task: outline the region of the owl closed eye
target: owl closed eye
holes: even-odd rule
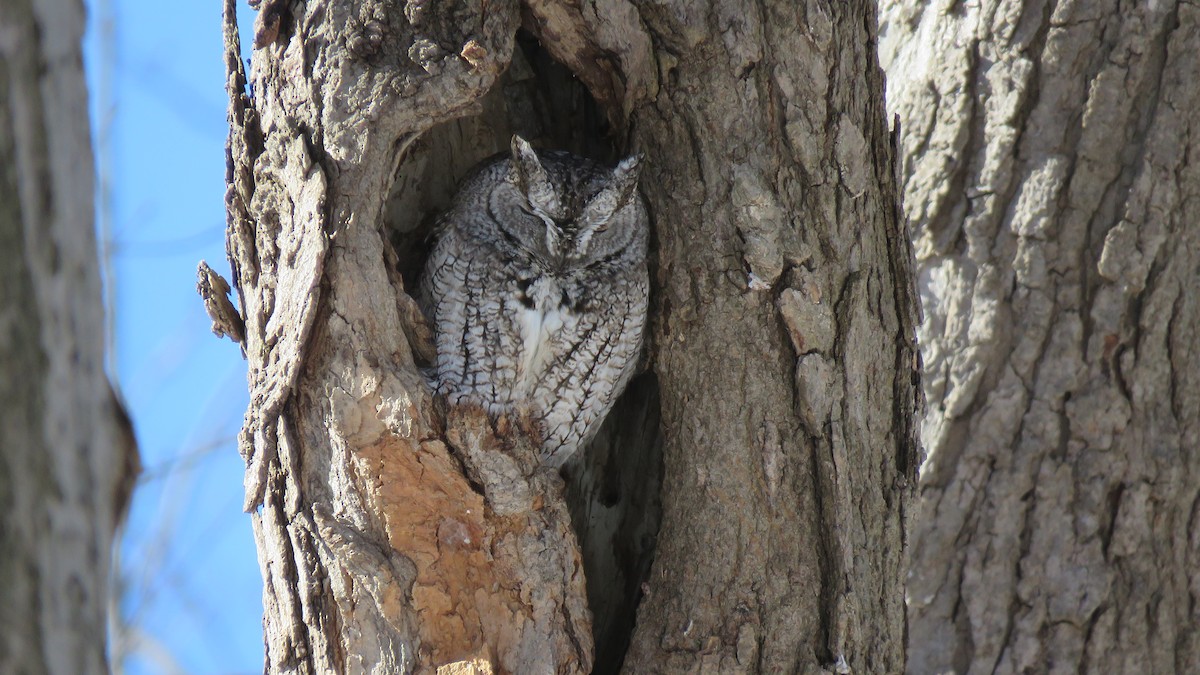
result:
[[[642,344],[648,296],[646,257],[649,227],[646,209],[636,187],[642,158],[634,155],[609,168],[592,160],[560,151],[539,151],[515,135],[508,155],[485,161],[463,184],[446,214],[421,282],[421,300],[434,326],[437,351],[437,389],[453,403],[477,403],[495,414],[526,410],[537,420],[543,441],[540,455],[546,464],[559,467],[591,439],[632,375]]]

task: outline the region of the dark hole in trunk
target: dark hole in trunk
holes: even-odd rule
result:
[[[607,118],[580,80],[552,58],[533,35],[520,31],[511,67],[480,102],[480,113],[437,126],[412,143],[400,165],[384,215],[406,289],[415,292],[437,216],[447,208],[461,179],[481,160],[508,150],[512,133],[519,134],[540,148],[563,149],[612,164],[626,154],[611,136]],[[594,442],[565,468],[566,496],[583,555],[596,647],[594,674],[618,673],[631,638],[642,586],[650,570],[661,514],[660,488],[662,476],[658,381],[651,371],[634,378],[615,406]]]

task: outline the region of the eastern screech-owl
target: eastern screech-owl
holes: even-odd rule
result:
[[[632,375],[639,357],[648,301],[647,247],[648,217],[637,187],[640,157],[629,157],[611,169],[588,159],[557,151],[536,152],[526,141],[514,135],[511,154],[485,161],[465,180],[440,223],[436,241],[421,282],[422,301],[436,333],[437,387],[453,403],[477,402],[491,413],[530,414],[539,426],[543,440],[540,456],[544,464],[558,468],[593,437]]]

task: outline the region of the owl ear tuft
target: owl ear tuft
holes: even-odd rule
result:
[[[611,185],[619,196],[619,204],[626,204],[636,190],[642,162],[644,158],[643,154],[639,153],[623,159],[613,171]]]
[[[514,181],[531,205],[549,214],[555,214],[559,210],[553,187],[541,162],[532,146],[520,136],[514,135],[511,142],[513,175]]]
[[[533,147],[524,139],[517,135],[513,135],[511,141],[512,163],[518,181],[526,192],[532,184],[545,181],[545,171]]]
[[[589,200],[583,211],[583,220],[586,224],[578,239],[580,250],[585,249],[593,234],[606,230],[613,215],[627,204],[635,194],[643,155],[637,154],[622,160],[612,171],[607,184]]]

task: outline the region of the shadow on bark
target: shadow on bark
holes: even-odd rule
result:
[[[587,582],[588,603],[593,613],[593,634],[597,651],[593,675],[618,673],[630,642],[643,585],[650,570],[661,517],[662,464],[658,380],[651,372],[635,378],[617,403],[596,439],[582,456],[565,468],[567,503],[582,552]]]

